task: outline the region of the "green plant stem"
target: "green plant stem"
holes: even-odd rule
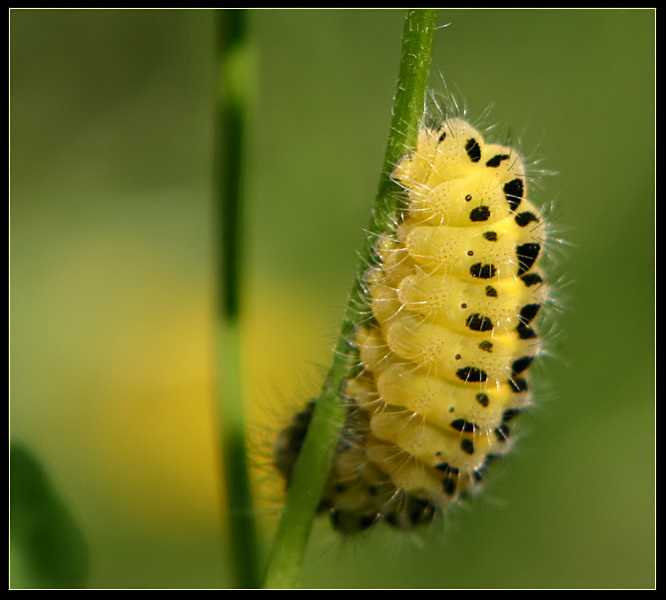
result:
[[[393,105],[393,114],[379,187],[373,208],[371,221],[336,346],[332,365],[326,377],[304,442],[293,472],[287,496],[285,508],[272,550],[263,584],[264,588],[290,588],[295,585],[317,506],[328,476],[347,410],[341,399],[341,388],[345,379],[353,376],[358,364],[357,350],[349,343],[360,314],[368,312],[368,302],[363,292],[363,277],[368,265],[374,263],[373,248],[377,235],[388,231],[394,221],[402,199],[399,186],[391,179],[390,175],[397,161],[414,148],[423,111],[429,72],[436,10],[412,10],[407,12],[403,33],[400,69]]]
[[[244,158],[248,111],[251,104],[252,86],[252,53],[247,34],[247,17],[244,10],[218,10],[216,14],[218,43],[219,87],[217,101],[217,118],[215,155],[217,176],[217,202],[219,213],[220,259],[218,319],[219,323],[217,360],[219,429],[226,493],[226,512],[228,520],[228,544],[232,565],[235,588],[258,588],[260,581],[256,534],[248,470],[244,421],[242,378],[241,332],[241,288],[242,258],[241,247]]]

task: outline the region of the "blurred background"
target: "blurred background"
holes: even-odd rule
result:
[[[87,548],[85,587],[220,588],[230,584],[221,518],[212,365],[216,233],[213,200],[213,115],[216,74],[213,12],[205,10],[14,10],[10,16],[10,435],[39,462],[68,517],[71,535]],[[650,10],[441,10],[434,43],[432,88],[443,92],[443,80],[475,118],[493,106],[485,121],[558,176],[542,178],[533,190],[536,203],[554,206],[552,217],[570,245],[554,248],[554,287],[564,309],[546,335],[553,357],[542,362],[537,407],[520,422],[521,440],[510,458],[495,464],[484,494],[412,540],[380,527],[357,539],[341,541],[322,518],[314,530],[299,584],[305,587],[482,588],[652,588],[655,574],[655,286],[655,13]],[[268,550],[280,508],[280,488],[268,465],[271,438],[280,419],[314,394],[328,363],[378,181],[389,124],[404,13],[390,10],[255,10],[248,15],[257,61],[245,212],[244,360],[257,498],[263,549]],[[40,585],[21,565],[22,556],[13,547],[12,585]]]

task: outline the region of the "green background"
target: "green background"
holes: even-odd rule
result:
[[[211,375],[214,309],[213,102],[216,85],[213,14],[209,11],[12,10],[10,14],[10,398],[11,436],[36,454],[88,543],[90,587],[216,587],[230,585],[220,517]],[[536,203],[550,206],[556,230],[568,243],[553,246],[553,288],[563,311],[549,319],[544,336],[552,355],[537,372],[540,383],[535,409],[520,422],[521,438],[511,457],[497,464],[483,494],[430,529],[410,538],[379,528],[357,539],[340,541],[323,519],[315,527],[299,584],[307,587],[492,588],[653,587],[655,572],[655,358],[654,354],[655,146],[655,12],[650,10],[440,10],[434,44],[431,87],[442,92],[446,83],[474,119],[492,105],[486,124],[496,123],[498,140],[510,136],[542,169],[557,172],[532,186]],[[263,495],[271,480],[266,441],[277,426],[266,417],[294,409],[315,390],[328,361],[379,177],[398,62],[403,12],[387,10],[258,10],[250,13],[250,32],[256,52],[256,91],[249,145],[244,238],[245,360],[263,542],[267,549],[279,510],[279,494]]]

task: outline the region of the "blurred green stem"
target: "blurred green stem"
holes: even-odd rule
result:
[[[216,15],[218,46],[219,86],[217,97],[217,125],[215,134],[216,190],[219,215],[220,255],[220,266],[218,298],[218,316],[219,322],[217,364],[219,430],[225,481],[229,540],[228,549],[232,562],[235,588],[257,588],[260,582],[256,535],[247,462],[243,402],[241,340],[241,303],[240,299],[242,264],[241,243],[243,227],[242,210],[244,174],[244,155],[248,113],[252,97],[252,51],[247,34],[247,16],[245,10],[217,10]]]
[[[294,586],[302,560],[314,517],[332,462],[347,410],[340,398],[343,381],[353,375],[358,363],[357,350],[349,343],[360,314],[367,313],[368,307],[362,284],[364,272],[373,261],[373,247],[377,235],[390,230],[401,202],[401,189],[389,176],[399,158],[412,150],[415,144],[423,112],[430,65],[432,42],[436,17],[435,10],[412,10],[407,12],[403,33],[400,69],[393,105],[392,120],[378,192],[373,208],[371,221],[335,350],[332,365],[326,377],[301,451],[293,472],[287,496],[286,504],[271,554],[263,586],[267,588],[289,588]]]

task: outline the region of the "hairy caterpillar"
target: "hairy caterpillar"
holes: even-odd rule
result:
[[[511,448],[511,420],[532,403],[526,371],[542,349],[534,322],[549,293],[539,266],[546,234],[541,214],[527,198],[527,175],[523,158],[511,147],[486,143],[479,132],[462,118],[450,118],[437,127],[422,127],[415,150],[398,163],[392,176],[406,191],[406,202],[394,230],[381,237],[375,246],[377,264],[369,269],[364,280],[373,316],[357,326],[353,341],[360,356],[359,374],[346,382],[344,393],[350,409],[320,508],[329,511],[334,527],[345,532],[361,531],[381,519],[404,529],[430,520],[440,511],[479,487],[489,462]],[[276,449],[276,465],[288,481],[314,406],[309,404],[280,435]]]

